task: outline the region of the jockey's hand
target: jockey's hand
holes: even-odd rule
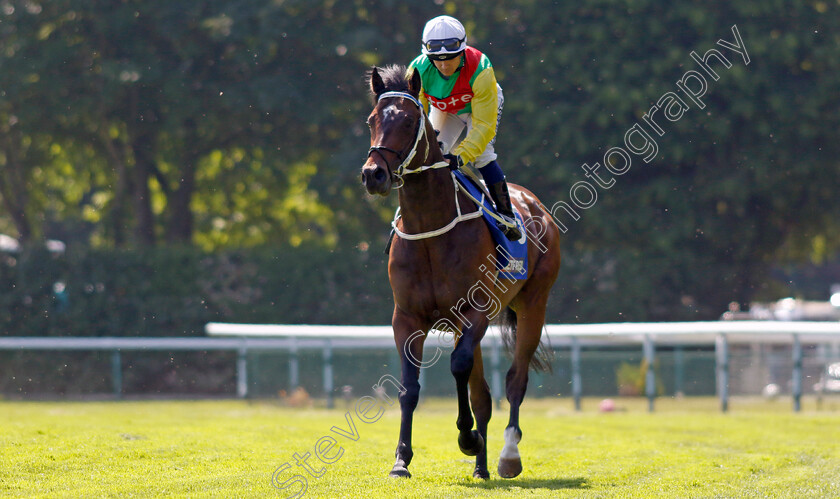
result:
[[[464,165],[464,163],[460,156],[455,155],[451,154],[447,154],[443,157],[449,162],[450,168],[454,170],[459,168]]]

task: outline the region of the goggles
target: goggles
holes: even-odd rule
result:
[[[424,46],[429,53],[439,52],[442,48],[448,52],[457,51],[465,40],[465,38],[446,38],[448,39],[431,40],[424,42]]]

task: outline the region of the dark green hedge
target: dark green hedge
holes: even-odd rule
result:
[[[302,248],[291,250],[256,250],[208,255],[194,249],[169,248],[146,251],[86,251],[57,257],[37,250],[19,255],[3,255],[0,261],[0,287],[6,291],[0,295],[0,330],[4,336],[202,336],[206,322],[219,321],[273,323],[384,324],[389,322],[392,308],[384,257],[355,249],[331,251],[317,248]]]
[[[58,257],[40,249],[19,254],[0,254],[0,336],[203,336],[205,323],[213,321],[269,323],[388,324],[392,309],[384,255],[352,249],[303,248],[278,250],[265,249],[211,254],[188,248],[169,248],[144,251],[71,251]],[[0,393],[13,397],[52,396],[87,396],[113,392],[110,352],[0,351]],[[192,393],[201,395],[234,394],[235,379],[235,353],[226,352],[122,352],[124,394]]]
[[[210,321],[255,323],[376,325],[390,323],[393,304],[387,277],[387,261],[378,247],[364,252],[356,248],[305,247],[292,249],[256,249],[210,254],[189,248],[164,248],[145,251],[71,251],[58,257],[41,250],[0,257],[0,336],[203,336],[205,324]],[[627,251],[584,253],[568,251],[546,312],[548,323],[715,319],[727,304],[704,301],[703,287],[713,284],[696,278],[676,261],[650,263]],[[0,352],[0,393],[16,396],[110,393],[112,384],[109,352]],[[233,394],[235,380],[234,355],[228,352],[127,352],[123,354],[124,392],[128,394],[151,393]]]
[[[202,336],[206,322],[364,325],[390,323],[393,303],[387,276],[387,258],[377,249],[303,247],[272,250],[268,248],[208,254],[192,248],[169,248],[140,251],[79,251],[57,256],[39,250],[16,255],[0,254],[0,334],[6,336]],[[716,319],[727,306],[726,296],[710,290],[728,286],[726,267],[719,262],[703,262],[663,255],[662,259],[648,260],[631,251],[574,252],[564,251],[562,268],[549,303],[547,319],[550,323]],[[714,265],[720,271],[712,275],[696,271]]]

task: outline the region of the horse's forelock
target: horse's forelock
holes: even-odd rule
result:
[[[384,91],[396,91],[407,92],[409,89],[409,81],[406,72],[407,70],[405,66],[399,65],[389,65],[378,69],[379,74],[384,84]],[[368,79],[369,81],[372,74],[372,70],[368,75]]]

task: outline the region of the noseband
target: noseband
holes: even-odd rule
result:
[[[398,180],[399,184],[394,184],[393,189],[397,189],[403,186],[404,182],[403,176],[407,174],[419,172],[430,168],[425,165],[412,170],[407,170],[407,166],[411,163],[415,156],[420,142],[425,134],[425,113],[419,100],[409,93],[403,92],[390,91],[383,93],[378,97],[377,102],[387,98],[405,98],[417,105],[420,111],[419,125],[416,133],[414,142],[412,147],[405,157],[402,153],[381,145],[375,145],[371,147],[368,152],[368,158],[373,152],[377,152],[385,161],[386,165],[394,178]],[[394,169],[391,168],[382,151],[386,151],[395,155],[401,162],[399,166]],[[428,158],[429,149],[427,147],[426,154]]]

